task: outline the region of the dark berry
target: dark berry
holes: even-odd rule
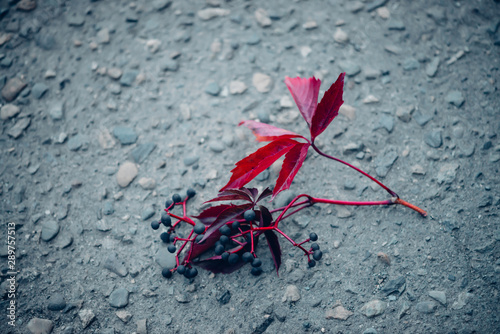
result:
[[[175,203],[178,203],[182,201],[182,199],[180,195],[176,193],[176,195],[175,193],[172,197],[172,201]]]
[[[262,265],[262,261],[258,258],[254,258],[251,264],[252,267],[260,267]]]
[[[315,266],[316,265],[316,261],[314,260],[309,260],[308,262],[308,266],[311,268]]]
[[[172,273],[171,270],[167,268],[163,268],[162,271],[162,276],[166,278],[170,278],[172,277]]]
[[[311,241],[317,241],[318,239],[318,237],[316,233],[312,232],[313,233],[310,233],[309,237]]]
[[[169,247],[167,248],[170,253],[175,253],[176,251],[176,246],[171,244],[172,245],[167,246]]]
[[[185,273],[186,269],[187,268],[183,265],[179,265],[177,268],[177,272],[182,275]]]
[[[160,224],[158,221],[155,221],[151,222],[151,227],[155,230],[157,230],[159,228]]]
[[[254,221],[256,217],[255,211],[253,210],[248,210],[244,212],[244,219],[249,222],[252,221]]]
[[[222,244],[219,240],[215,242],[214,246],[216,247],[220,245],[222,245]]]
[[[229,255],[228,259],[228,263],[232,265],[236,264],[239,260],[239,255],[235,253],[233,253]]]
[[[317,243],[313,243],[312,245],[311,243],[311,249],[314,251],[321,249],[320,248],[318,244]]]
[[[170,242],[170,234],[167,232],[162,232],[160,235],[160,239],[164,242],[166,243]]]
[[[189,270],[188,268],[184,274],[185,277],[188,278],[195,278],[193,277],[197,276],[198,272],[196,268],[190,268]]]
[[[171,217],[166,213],[168,212],[163,211],[161,215],[161,223],[166,226],[168,227],[171,226]]]
[[[170,234],[170,242],[174,242],[176,237],[174,236],[176,235]]]
[[[173,203],[172,200],[170,200],[170,199],[166,201],[165,204],[165,208],[168,209],[170,208]]]
[[[231,233],[231,228],[229,226],[225,225],[223,225],[219,230],[222,235],[224,235],[229,236]]]
[[[232,227],[231,228],[235,230],[238,230],[240,226],[240,223],[237,221],[236,221],[232,223]]]
[[[323,254],[321,250],[315,250],[313,254],[313,256],[314,260],[319,261],[322,257]]]
[[[254,257],[250,252],[244,252],[242,256],[242,260],[246,263],[253,261]]]
[[[215,249],[215,254],[217,255],[221,255],[225,250],[223,245],[220,244],[216,246]]]
[[[230,254],[229,252],[225,252],[221,255],[221,259],[226,262],[227,262]]]
[[[230,240],[228,236],[224,235],[222,235],[219,240],[222,245],[224,245],[228,244]]]
[[[204,236],[202,235],[198,235],[195,239],[195,243],[200,243]]]
[[[255,276],[259,276],[262,272],[262,268],[260,267],[253,267],[251,270],[251,274]]]
[[[205,225],[202,223],[198,223],[194,226],[193,231],[197,234],[201,234],[205,232]]]
[[[187,191],[187,197],[190,198],[194,197],[196,195],[196,191],[194,189],[190,188]]]

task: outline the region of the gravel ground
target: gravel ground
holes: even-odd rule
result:
[[[0,0],[0,119],[1,304],[0,333],[494,333],[500,331],[498,284],[500,269],[499,189],[500,129],[498,80],[500,43],[500,1],[451,1],[346,1],[140,0],[134,1]],[[252,277],[247,266],[227,276],[203,271],[192,281],[178,275],[167,281],[161,275],[161,265],[167,256],[157,231],[151,230],[150,221],[158,219],[166,199],[191,187],[198,192],[187,208],[196,215],[228,180],[233,164],[258,147],[251,132],[236,125],[243,119],[255,119],[304,134],[308,131],[283,81],[285,76],[320,77],[324,92],[343,70],[347,73],[343,110],[317,141],[325,152],[339,157],[378,177],[405,199],[429,211],[427,219],[403,207],[340,207],[317,205],[284,222],[282,227],[292,238],[303,239],[312,231],[316,232],[325,257],[311,270],[298,250],[283,241],[283,265],[277,277],[270,254],[262,252],[264,275]],[[276,198],[274,207],[301,193],[328,198],[350,200],[387,200],[386,192],[348,168],[311,153],[290,189]],[[274,184],[279,170],[273,167],[251,184],[261,189]],[[15,264],[8,262],[7,234],[15,230]],[[8,323],[11,301],[15,301],[15,328]],[[9,272],[18,271],[14,283]]]

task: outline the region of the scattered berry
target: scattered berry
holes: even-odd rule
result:
[[[196,191],[194,189],[190,188],[187,191],[187,197],[190,198],[194,197],[196,195]]]
[[[253,210],[248,210],[244,212],[244,219],[249,222],[252,221],[254,221],[256,217],[255,211]]]
[[[237,221],[236,221],[232,223],[232,227],[230,227],[234,230],[238,230],[240,226],[240,223]]]
[[[199,235],[199,234],[203,234],[205,231],[205,225],[202,223],[198,223],[194,226],[193,230],[195,233]]]
[[[317,243],[313,243],[312,245],[311,243],[311,249],[314,251],[321,249],[320,248],[318,244]]]
[[[221,259],[226,262],[227,262],[230,254],[229,252],[225,252],[221,255]]]
[[[183,265],[179,265],[177,268],[177,272],[182,275],[185,273],[186,269],[187,268]]]
[[[308,266],[311,268],[315,266],[316,265],[316,261],[314,260],[309,260],[308,262]]]
[[[262,268],[260,267],[253,267],[251,270],[251,274],[255,276],[259,276],[262,272]]]
[[[165,208],[168,209],[172,206],[173,203],[172,200],[170,200],[170,199],[166,201],[165,204]]]
[[[180,195],[176,193],[176,195],[175,193],[172,197],[172,201],[175,203],[178,203],[182,201],[182,199]]]
[[[251,264],[251,266],[255,268],[256,267],[260,267],[262,265],[262,261],[258,258],[254,258]]]
[[[162,232],[160,235],[160,239],[165,243],[171,242],[170,241],[170,234],[167,232]]]
[[[315,250],[313,254],[313,256],[314,260],[319,261],[322,257],[323,254],[321,250]]]
[[[155,221],[151,222],[151,227],[155,230],[157,230],[159,228],[160,224],[158,221]]]
[[[235,253],[231,253],[233,254],[230,254],[228,258],[228,262],[230,265],[234,265],[235,264],[239,261],[239,255]]]
[[[167,268],[163,268],[162,271],[162,276],[166,278],[170,278],[172,277],[172,273],[171,270]]]
[[[220,244],[216,246],[215,249],[215,254],[217,255],[221,255],[225,250],[223,245]]]
[[[253,256],[250,252],[244,252],[242,256],[242,260],[246,263],[253,261],[254,257]]]
[[[194,268],[187,269],[185,273],[184,274],[185,277],[188,278],[192,278],[196,277],[198,273],[197,269],[193,267]]]
[[[176,251],[176,246],[171,244],[172,245],[167,246],[169,247],[167,248],[170,253],[175,253]]]
[[[313,233],[310,233],[309,237],[311,241],[317,241],[318,239],[318,237],[316,233],[312,232]]]
[[[231,233],[231,228],[229,226],[225,225],[223,226],[222,226],[219,230],[222,235],[224,235],[229,236]]]
[[[167,212],[163,211],[161,215],[161,223],[166,226],[168,227],[171,226],[171,218],[168,214]]]
[[[228,244],[230,240],[228,236],[224,235],[222,235],[219,240],[222,245],[226,245]]]

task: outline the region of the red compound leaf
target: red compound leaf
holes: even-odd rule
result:
[[[338,114],[340,107],[344,102],[342,98],[343,94],[343,90],[345,73],[341,73],[336,81],[325,93],[322,99],[318,105],[312,118],[310,129],[311,135],[311,139],[313,140],[324,131]]]
[[[232,175],[229,181],[220,191],[221,191],[231,188],[240,188],[242,187],[274,163],[278,159],[285,154],[299,142],[288,138],[276,140],[259,149],[245,158],[236,163],[236,167],[231,171]]]
[[[317,109],[319,89],[321,84],[321,80],[314,78],[302,78],[298,77],[294,78],[286,77],[285,79],[285,83],[293,97],[295,102],[299,109],[302,115],[311,128],[313,117]]]
[[[235,206],[232,204],[221,204],[221,205],[210,207],[204,210],[197,216],[192,216],[195,218],[201,221],[203,224],[207,225],[211,225],[217,218],[221,213],[222,212],[229,208]]]
[[[254,205],[251,203],[247,204],[239,205],[232,205],[219,213],[217,217],[207,229],[201,242],[202,243],[209,238],[215,233],[219,233],[219,229],[225,224],[230,221],[236,219],[241,218],[244,212],[252,207]]]
[[[249,190],[245,188],[240,188],[242,189],[230,189],[220,192],[217,197],[205,202],[206,203],[221,201],[227,201],[240,200],[244,201],[253,202],[254,198],[253,199],[254,195]]]
[[[276,271],[279,277],[279,270],[281,263],[281,249],[279,241],[277,236],[275,232],[271,230],[264,232],[270,251],[272,255],[276,270]]]
[[[297,143],[286,155],[278,178],[275,187],[273,191],[273,198],[280,192],[287,189],[291,186],[293,180],[303,163],[307,156],[307,152],[310,146],[310,143]]]
[[[276,127],[271,125],[250,120],[246,120],[239,123],[240,126],[243,125],[249,128],[253,133],[258,141],[264,142],[269,141],[273,141],[277,139],[292,138],[302,138],[307,139],[300,135],[290,131]]]

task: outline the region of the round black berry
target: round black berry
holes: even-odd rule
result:
[[[170,200],[170,199],[166,201],[165,204],[165,208],[168,209],[172,206],[173,203],[172,200]]]
[[[228,259],[228,263],[232,265],[236,264],[239,260],[239,255],[235,253],[233,253],[229,255]]]
[[[163,211],[161,215],[161,223],[166,226],[168,227],[171,226],[171,217],[166,213],[168,212]]]
[[[201,234],[205,232],[205,225],[202,223],[198,223],[194,226],[193,231],[197,234]]]
[[[221,244],[225,245],[229,243],[230,240],[228,236],[224,235],[222,235],[219,240]]]
[[[180,195],[176,193],[176,195],[175,193],[172,197],[172,201],[175,203],[178,203],[182,201],[182,199]]]
[[[323,254],[321,250],[316,250],[315,252],[314,250],[313,256],[314,260],[319,261],[322,257]]]
[[[312,245],[311,243],[311,249],[314,251],[321,249],[320,248],[318,244],[317,243],[313,243]]]
[[[194,189],[190,188],[187,191],[187,197],[190,198],[194,197],[196,195],[196,191]]]
[[[224,235],[229,236],[231,233],[231,228],[229,226],[225,225],[223,225],[219,230],[222,235]]]
[[[167,246],[169,247],[167,248],[170,253],[175,253],[176,251],[176,246],[171,244],[172,245]]]
[[[182,275],[185,273],[186,269],[187,268],[183,265],[179,265],[177,268],[177,272]]]
[[[250,252],[244,252],[242,256],[242,260],[246,263],[253,261],[254,257],[253,256]]]
[[[174,242],[176,237],[174,236],[176,235],[170,234],[170,242]]]
[[[155,230],[157,230],[159,228],[160,224],[158,221],[155,221],[151,222],[151,227]]]
[[[166,278],[170,278],[172,277],[172,273],[171,270],[167,268],[163,268],[162,271],[162,276]]]
[[[251,274],[255,276],[259,276],[262,272],[262,268],[260,267],[253,267],[251,270]]]
[[[204,236],[202,235],[198,235],[195,239],[195,243],[200,243]]]
[[[238,221],[234,221],[236,222],[233,222],[231,228],[234,230],[238,230],[240,226],[240,223]]]
[[[196,268],[190,268],[185,271],[184,276],[187,278],[195,278],[193,277],[197,276],[198,272]]]
[[[252,267],[260,267],[262,265],[262,261],[258,258],[254,258],[251,264]]]
[[[218,244],[215,248],[215,253],[216,255],[220,255],[225,251],[224,246],[219,244],[219,246]]]
[[[309,237],[311,241],[317,241],[318,239],[318,237],[316,233],[312,232],[313,233],[310,233]]]
[[[255,211],[253,210],[248,210],[244,212],[244,219],[249,222],[252,221],[254,221],[256,217]]]
[[[226,262],[227,262],[230,254],[229,252],[225,252],[221,255],[221,259]]]
[[[308,262],[308,266],[311,268],[315,266],[316,265],[316,261],[314,260],[309,260]]]
[[[160,235],[160,239],[164,242],[166,243],[170,242],[170,234],[167,232],[162,232]]]

